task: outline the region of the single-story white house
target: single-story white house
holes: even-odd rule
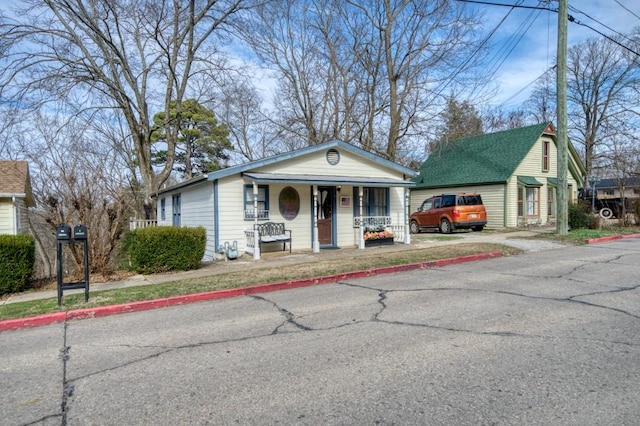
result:
[[[8,234],[12,235],[25,234],[29,233],[28,214],[28,208],[35,206],[34,200],[32,194],[28,163],[25,161],[8,161],[4,160],[0,162],[0,234]]]
[[[408,229],[409,190],[414,184],[411,178],[416,175],[413,170],[341,141],[335,140],[209,173],[164,189],[157,196],[157,213],[158,225],[203,226],[207,233],[207,246],[203,260],[213,260],[225,245],[236,243],[239,251],[253,254],[254,259],[260,259],[260,250],[307,249],[317,252],[321,250],[349,246],[366,247],[365,232],[372,229],[385,230],[397,242],[410,243]],[[291,233],[291,241],[260,245],[256,243],[261,237],[266,242],[270,236],[258,236],[256,232],[265,223],[284,224],[284,228]]]

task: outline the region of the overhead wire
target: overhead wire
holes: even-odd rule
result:
[[[517,39],[512,35],[504,45],[507,50],[500,50],[498,53],[504,52],[502,58],[497,58],[499,61],[493,67],[489,74],[489,78],[493,78],[497,73],[500,68],[518,45],[529,30],[539,15],[540,11],[532,10],[526,18],[520,25],[516,33]]]
[[[625,6],[618,0],[614,0],[615,2],[632,15],[637,18],[640,19],[640,16],[635,13]]]
[[[631,39],[624,34],[619,32],[616,30],[603,23],[592,17],[588,14],[572,6],[568,6],[568,9],[576,13],[577,14],[581,14],[592,20],[610,31],[627,40],[633,43],[635,43],[635,41]],[[583,25],[582,23],[574,21],[571,21],[579,25]]]
[[[507,13],[500,21],[489,33],[478,45],[476,49],[472,53],[467,60],[464,61],[453,74],[450,75],[448,81],[440,86],[439,90],[434,95],[436,98],[440,96],[446,87],[448,87],[454,80],[465,68],[495,33],[504,22],[514,9],[512,7]]]

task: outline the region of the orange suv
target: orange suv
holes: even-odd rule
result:
[[[460,193],[462,194],[445,194],[434,196],[425,200],[419,208],[410,217],[410,229],[411,233],[418,233],[423,230],[436,228],[442,233],[449,233],[457,229],[471,229],[474,231],[482,231],[487,221],[485,208],[480,195],[476,194]]]

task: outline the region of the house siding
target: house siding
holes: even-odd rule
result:
[[[213,183],[205,181],[201,184],[167,193],[163,193],[160,199],[165,197],[165,219],[161,219],[161,209],[160,202],[157,203],[158,226],[172,226],[173,210],[172,196],[178,194],[181,196],[181,220],[180,225],[183,227],[196,227],[201,226],[205,228],[206,232],[206,242],[205,253],[203,257],[203,261],[209,261],[213,260],[216,252],[215,239],[213,195]]]
[[[327,161],[326,156],[326,151],[316,153],[298,158],[288,160],[253,170],[258,172],[273,173],[308,174],[335,176],[348,176],[361,177],[366,169],[366,176],[403,178],[402,174],[395,172],[388,168],[380,164],[342,149],[336,149],[340,155],[340,160],[336,165],[332,165]]]
[[[7,199],[0,199],[0,234],[14,234],[15,230],[13,208],[13,204],[11,198]]]
[[[552,138],[548,137],[540,137],[509,179],[507,190],[509,195],[509,201],[507,206],[508,216],[508,227],[516,227],[525,225],[547,225],[555,222],[555,215],[549,216],[547,213],[548,193],[548,178],[557,178],[558,159],[557,152],[557,147]],[[517,176],[532,176],[543,185],[539,188],[539,218],[518,218],[517,212],[518,206],[517,193],[518,187]],[[570,202],[577,200],[578,181],[568,172],[567,181],[569,188],[566,199]],[[550,143],[548,172],[543,170],[543,144],[546,140]],[[572,157],[569,161],[574,162]]]
[[[481,195],[487,214],[487,223],[486,228],[491,229],[499,229],[505,227],[504,213],[504,191],[505,185],[478,185],[449,188],[411,190],[410,213],[414,213],[424,200],[432,196],[447,193],[477,193]]]

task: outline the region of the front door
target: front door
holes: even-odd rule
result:
[[[334,187],[318,187],[317,208],[317,215],[318,239],[320,246],[331,246],[334,244],[333,239],[333,213],[335,204]]]

